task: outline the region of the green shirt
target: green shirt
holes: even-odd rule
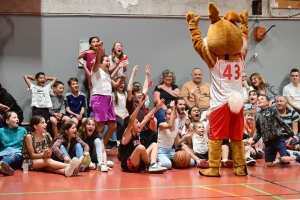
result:
[[[6,127],[0,128],[0,151],[2,151],[9,147],[14,147],[12,148],[21,150],[22,148],[23,143],[22,140],[27,131],[25,128],[21,127],[17,127],[12,129],[11,128],[4,126]]]

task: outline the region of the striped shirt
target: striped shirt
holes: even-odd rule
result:
[[[284,116],[280,115],[281,119],[291,128],[293,128],[292,125],[292,123],[300,121],[299,120],[299,116],[297,112],[293,109],[288,109],[290,108],[286,107],[286,114]],[[285,132],[283,128],[283,133],[285,137],[288,137],[289,136],[287,132],[286,134],[286,130]]]

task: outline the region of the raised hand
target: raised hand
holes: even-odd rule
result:
[[[171,109],[174,109],[175,107],[175,101],[171,101],[169,105]]]
[[[120,76],[121,77],[119,78],[124,80],[126,77],[126,75],[125,74],[121,74]]]
[[[103,41],[99,41],[95,46],[99,48],[97,49],[102,49],[103,45]]]
[[[192,12],[188,12],[186,15],[186,20],[188,21],[189,25],[189,30],[193,30],[198,29],[198,24],[201,18],[200,16],[196,17],[194,17],[194,13]]]
[[[138,65],[136,65],[133,69],[132,75],[133,73],[134,77],[138,71]]]
[[[146,100],[140,99],[139,102],[138,106],[140,109],[143,105],[145,101]]]
[[[156,104],[156,108],[159,109],[164,105],[165,100],[163,99],[162,99]]]
[[[149,76],[150,76],[151,68],[148,64],[146,67],[146,75]]]
[[[193,130],[192,129],[188,129],[185,133],[185,137],[191,137],[193,134]]]

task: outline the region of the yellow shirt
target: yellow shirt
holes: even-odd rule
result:
[[[210,106],[210,86],[209,84],[205,82],[201,82],[199,86],[192,81],[189,81],[184,84],[181,90],[181,96],[183,97],[187,97],[190,102],[193,106],[195,105],[193,96],[190,92],[193,88],[199,98],[199,102],[200,110],[205,110],[209,108]]]

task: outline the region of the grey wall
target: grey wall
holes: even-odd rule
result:
[[[177,77],[177,84],[181,87],[183,83],[190,79],[191,70],[196,67],[202,67],[204,74],[204,81],[209,82],[208,70],[205,64],[193,49],[187,23],[184,18],[144,18],[92,17],[76,16],[72,17],[54,16],[0,16],[0,82],[18,101],[25,112],[25,121],[29,121],[30,113],[30,102],[31,94],[27,90],[22,75],[27,74],[34,74],[43,70],[47,76],[57,76],[60,81],[66,82],[70,77],[75,76],[84,81],[84,75],[83,70],[77,68],[78,40],[87,40],[90,36],[97,35],[104,41],[104,47],[109,55],[114,42],[119,41],[123,43],[124,51],[129,57],[129,76],[134,65],[139,65],[139,70],[136,81],[144,81],[144,67],[148,64],[152,66],[151,79],[157,85],[159,74],[165,69],[173,69]],[[299,21],[285,20],[261,20],[260,25],[267,28],[274,24],[277,25],[267,35],[265,40],[259,43],[253,40],[252,31],[255,21],[249,20],[250,34],[250,45],[246,62],[248,75],[256,71],[261,73],[267,81],[272,83],[282,92],[282,87],[289,82],[288,75],[291,68],[298,67],[299,60],[300,30]],[[202,19],[199,26],[205,37],[210,22],[206,19]],[[257,61],[252,60],[255,52],[259,55]],[[153,93],[153,86],[149,93]],[[65,85],[66,91],[69,86]]]
[[[173,15],[180,16],[185,15],[186,12],[190,10],[195,12],[203,16],[207,16],[207,5],[211,0],[86,0],[82,1],[74,0],[12,0],[7,1],[5,0],[0,0],[0,13],[6,13],[10,14],[13,13],[17,14],[21,13],[34,14],[64,14],[87,15],[131,15],[154,16],[160,15],[168,16]],[[262,0],[262,17],[276,16],[280,17],[287,16],[299,13],[299,9],[278,9],[278,0]],[[252,0],[213,0],[213,1],[218,7],[222,16],[226,11],[234,9],[239,12],[245,9],[251,10]]]

